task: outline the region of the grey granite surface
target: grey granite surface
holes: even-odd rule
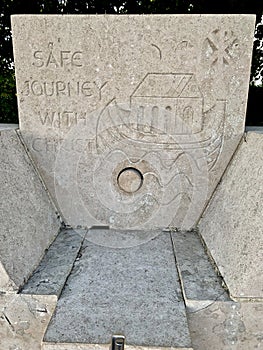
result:
[[[157,237],[144,244],[129,249],[116,249],[98,246],[85,240],[79,256],[58,302],[57,308],[49,326],[44,341],[49,342],[103,344],[107,344],[112,334],[124,334],[128,345],[136,345],[191,348],[191,345],[184,304],[174,258],[170,234],[162,233]]]
[[[75,260],[76,259],[86,231],[82,230],[63,229],[59,234],[48,250],[46,254],[28,282],[24,286],[21,293],[26,294],[36,294],[49,295],[53,294],[59,296],[67,278],[70,273]]]
[[[227,292],[222,285],[223,279],[217,274],[216,270],[208,256],[197,232],[193,231],[194,232],[173,232],[172,236],[175,252],[177,264],[182,280],[184,293],[186,301],[186,305],[188,300],[207,301],[211,301],[220,300],[225,301],[230,300]]]

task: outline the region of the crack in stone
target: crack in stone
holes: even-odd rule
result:
[[[15,329],[11,322],[5,313],[6,312],[2,312],[3,315],[5,319],[12,331],[13,332],[15,333]]]
[[[220,297],[226,293],[224,292],[221,293],[221,294],[217,296],[214,300],[211,301],[211,303],[205,306],[200,308],[197,310],[191,311],[187,306],[187,313],[192,314],[199,313],[197,312],[202,311],[206,309],[207,309],[213,305],[218,301],[220,301]]]

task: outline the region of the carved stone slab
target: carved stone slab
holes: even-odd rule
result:
[[[244,124],[255,19],[253,15],[186,15],[73,16],[17,15],[12,17],[12,24],[21,133],[48,188],[68,224],[75,226],[105,225],[120,229],[154,228],[172,226],[188,229],[195,225],[237,146],[244,130]]]

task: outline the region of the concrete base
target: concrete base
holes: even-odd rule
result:
[[[172,236],[175,253],[175,257],[177,262],[177,267],[179,272],[184,294],[184,299],[187,307],[193,308],[202,306],[206,306],[218,300],[224,301],[228,301],[230,300],[227,289],[223,287],[224,285],[222,278],[216,271],[216,267],[208,256],[200,238],[197,232],[173,232]]]
[[[55,313],[46,335],[43,349],[109,349],[108,341],[113,333],[124,333],[135,345],[127,345],[126,349],[148,349],[155,348],[159,341],[160,349],[165,349],[169,344],[165,343],[161,346],[160,339],[168,338],[176,340],[177,344],[170,342],[171,349],[184,349],[179,342],[183,339],[176,336],[179,329],[187,331],[186,315],[192,321],[192,315],[196,313],[202,318],[207,316],[202,314],[202,310],[209,308],[218,300],[229,302],[229,297],[226,290],[222,286],[222,280],[217,274],[196,232],[161,232],[152,240],[136,247],[125,249],[117,249],[95,245],[87,239],[95,235],[94,228],[90,234],[83,231],[63,230],[51,246],[40,265],[27,284],[23,288],[22,293],[45,294],[58,294],[64,288]],[[141,231],[132,233],[142,238],[149,233]],[[109,230],[109,236],[115,235],[120,236],[113,230]],[[182,296],[187,307],[185,311]],[[161,324],[157,324],[159,319],[163,320]],[[101,234],[105,234],[105,230],[101,229]],[[145,340],[146,331],[149,338]],[[152,309],[157,311],[152,315]]]

